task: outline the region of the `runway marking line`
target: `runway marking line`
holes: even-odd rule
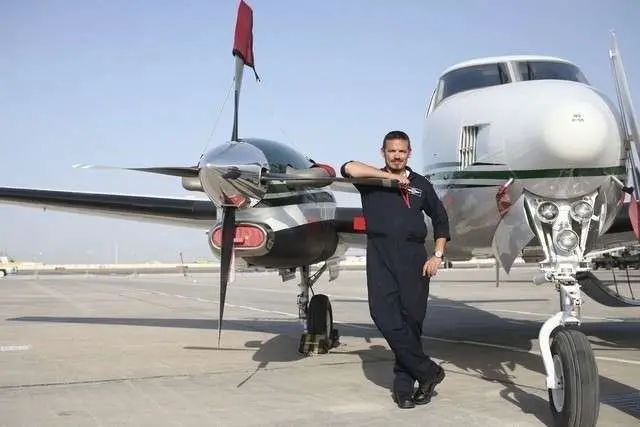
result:
[[[480,310],[490,312],[516,314],[526,316],[539,317],[550,318],[554,313],[543,313],[526,311],[502,309],[498,308],[481,308],[473,306],[458,306],[449,304],[429,303],[429,306],[452,309],[467,310]],[[267,293],[291,294],[291,292],[283,290],[260,288],[256,287],[238,286],[234,289],[240,290],[266,292]],[[368,301],[368,299],[363,297],[325,293],[330,298],[335,298],[345,300],[364,301]],[[625,322],[625,319],[607,317],[591,316],[582,315],[582,318],[588,320],[599,320],[613,322]],[[189,283],[188,286],[198,286],[215,287],[220,285],[212,284],[206,284]]]
[[[7,352],[24,351],[29,350],[31,349],[31,345],[2,345],[4,346],[0,346],[0,352]]]
[[[422,338],[449,343],[470,345],[529,354],[541,356],[541,352],[534,350],[527,350],[515,347],[479,341],[445,338],[441,337],[422,335]],[[273,314],[277,314],[295,318],[299,318],[297,314],[273,310],[262,309],[255,307],[225,303],[225,305],[231,308],[237,308],[246,310]],[[165,296],[172,296],[177,298],[195,300],[203,302],[219,304],[219,301],[206,299],[197,297],[191,297],[180,295],[161,292],[150,291],[150,292]],[[595,359],[605,361],[636,365],[640,365],[640,361],[600,356],[596,356]],[[376,326],[359,325],[334,319],[334,323],[343,325],[358,329],[377,331]],[[129,288],[132,290],[149,292],[147,289]]]

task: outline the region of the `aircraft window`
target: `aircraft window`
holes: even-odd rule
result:
[[[431,96],[428,104],[427,109],[426,115],[428,116],[434,108],[435,106],[435,101],[438,90],[437,87],[435,88]]]
[[[467,67],[451,71],[442,77],[441,82],[441,100],[460,92],[508,83],[511,81],[505,64],[499,63],[485,64]]]
[[[563,62],[545,61],[530,61],[526,62],[518,62],[517,65],[518,72],[522,80],[562,80],[573,81],[588,84],[586,77],[582,73],[580,69],[575,65]]]
[[[275,173],[286,173],[287,165],[297,169],[303,169],[311,167],[312,164],[310,160],[300,153],[286,145],[273,141],[258,139],[249,139],[245,141],[261,150],[264,154],[269,164],[270,172]]]

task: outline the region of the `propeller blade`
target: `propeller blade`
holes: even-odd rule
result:
[[[102,169],[123,170],[144,172],[179,177],[198,177],[199,169],[197,166],[183,167],[139,167],[129,168],[104,165],[82,164],[74,164],[72,168],[89,169]]]
[[[224,310],[227,287],[229,282],[230,272],[230,268],[234,249],[235,225],[235,219],[236,207],[225,207],[223,211],[223,219],[221,243],[221,261],[220,284],[219,320],[218,323],[218,348],[220,347],[220,343]]]

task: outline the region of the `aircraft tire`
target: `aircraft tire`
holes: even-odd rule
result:
[[[323,294],[317,294],[312,297],[309,304],[307,325],[308,333],[317,336],[324,336],[325,338],[319,340],[319,353],[326,353],[334,346],[332,337],[334,332],[333,325],[333,317],[331,304],[329,298]]]
[[[548,389],[549,403],[553,418],[555,427],[589,427],[596,426],[599,413],[599,378],[596,361],[590,344],[586,336],[578,330],[562,328],[555,334],[551,348],[556,374],[560,378],[561,386],[557,389]]]

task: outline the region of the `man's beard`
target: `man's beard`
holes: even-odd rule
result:
[[[399,173],[405,170],[406,166],[401,164],[403,166],[398,167],[394,167],[389,163],[387,163],[386,168],[388,172],[393,173]]]

